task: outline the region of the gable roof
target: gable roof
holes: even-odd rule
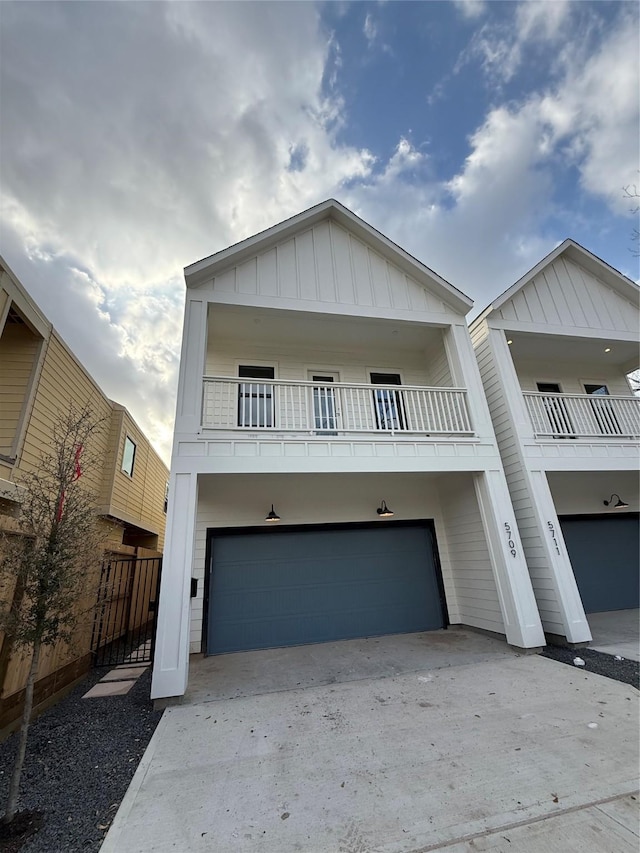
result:
[[[231,267],[241,263],[258,253],[263,252],[301,231],[325,220],[331,219],[344,227],[402,270],[463,314],[467,313],[474,304],[470,298],[344,206],[334,199],[329,199],[253,236],[184,268],[187,288],[197,287],[205,281]]]
[[[636,303],[640,294],[640,288],[630,279],[572,239],[568,237],[558,246],[523,276],[500,295],[475,318],[471,324],[472,328],[495,313],[538,275],[562,255],[573,261],[601,280],[624,298]]]

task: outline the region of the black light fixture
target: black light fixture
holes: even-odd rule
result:
[[[280,518],[274,510],[274,506],[272,503],[271,509],[267,516],[265,517],[265,521],[270,522],[277,522],[281,520]]]
[[[382,499],[381,506],[377,508],[377,514],[381,517],[390,517],[394,515],[393,511],[387,507],[386,502]]]
[[[610,506],[613,502],[613,497],[617,498],[617,502],[613,505],[613,509],[628,508],[629,504],[621,500],[620,496],[614,492],[608,501],[604,500],[603,502],[605,506]]]

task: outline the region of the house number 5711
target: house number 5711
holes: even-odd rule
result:
[[[515,543],[512,537],[511,527],[509,523],[504,523],[505,530],[508,538],[508,546],[511,554],[514,558],[516,555]]]
[[[547,521],[547,525],[553,542],[556,550],[557,554],[561,553],[556,536],[555,531],[554,525],[549,521]]]

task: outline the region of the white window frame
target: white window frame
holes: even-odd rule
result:
[[[276,364],[267,362],[261,363],[261,360],[247,360],[240,361],[236,368],[236,374],[240,380],[248,380],[248,384],[255,384],[257,390],[259,384],[265,388],[270,387],[271,391],[268,397],[265,390],[264,399],[270,399],[270,424],[254,424],[247,425],[251,428],[263,428],[274,429],[276,423],[277,401],[277,391],[274,385],[269,386],[269,381],[275,382],[277,375],[277,368]],[[240,377],[240,369],[249,367],[255,367],[273,370],[273,377],[271,380],[255,378],[252,382],[250,377]],[[239,382],[238,387],[238,425],[241,426],[240,422],[240,414],[241,400],[243,397],[243,383]],[[266,415],[267,409],[265,404],[264,412]],[[257,391],[258,397],[261,392]]]
[[[132,479],[135,468],[136,453],[137,449],[137,444],[130,435],[126,432],[121,466],[121,471],[127,476]],[[125,462],[127,451],[127,441],[133,446],[133,454],[131,460],[130,471],[125,468]]]

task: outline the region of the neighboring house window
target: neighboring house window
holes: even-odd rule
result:
[[[126,436],[122,465],[122,471],[131,477],[133,476],[136,449],[136,445],[129,436]]]
[[[253,381],[239,383],[238,416],[238,426],[255,428],[262,427],[274,427],[273,385],[261,382]],[[274,379],[274,367],[246,366],[239,366],[238,377],[257,380]]]
[[[165,514],[167,512],[168,504],[169,482],[167,482],[165,488],[165,493],[163,510]]]
[[[391,390],[387,388],[374,389],[374,398],[376,421],[376,428],[382,430],[404,430],[406,426],[406,420],[401,392]],[[401,385],[401,378],[399,374],[370,373],[372,385]]]

